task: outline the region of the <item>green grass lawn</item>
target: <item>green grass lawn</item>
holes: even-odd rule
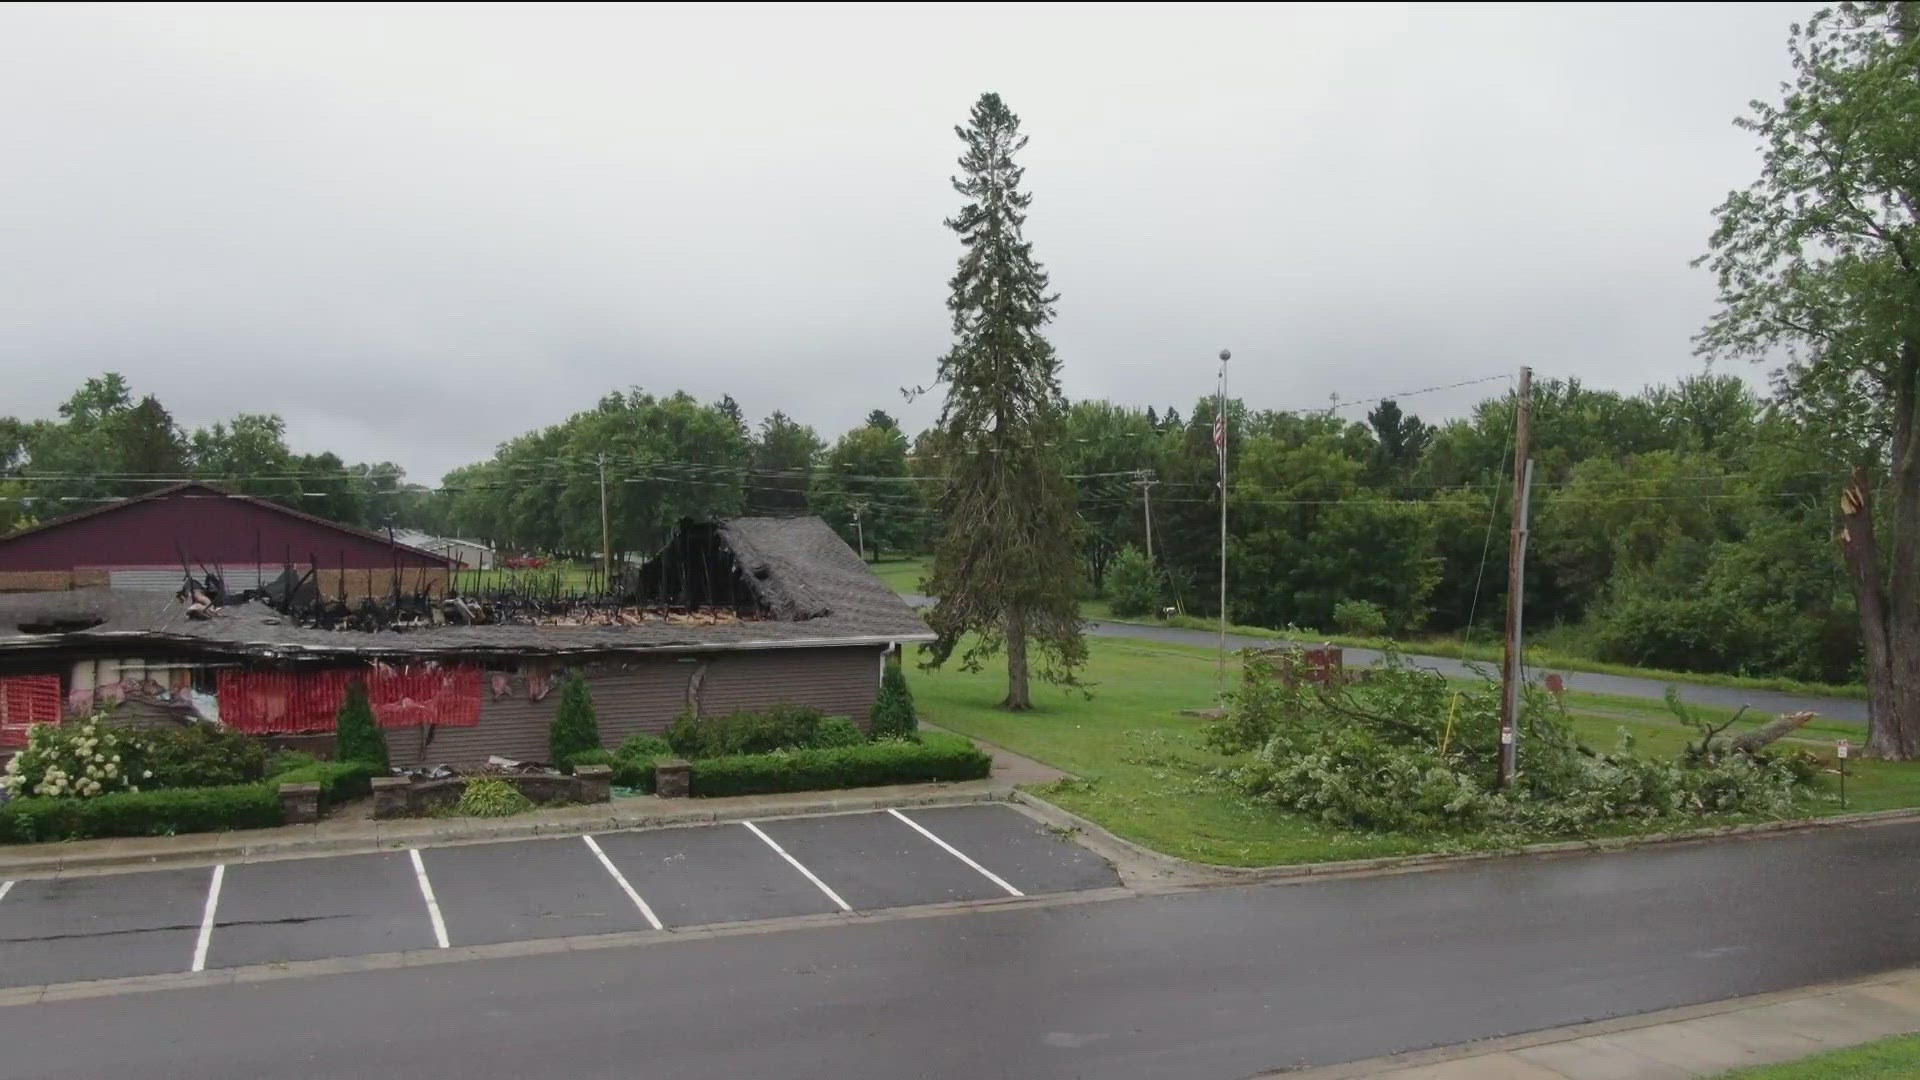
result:
[[[1211,778],[1214,770],[1233,761],[1200,745],[1203,719],[1178,715],[1182,710],[1213,707],[1219,690],[1214,653],[1206,648],[1090,637],[1086,680],[1092,684],[1092,699],[1043,685],[1035,686],[1036,710],[1017,715],[995,708],[1005,691],[1004,660],[980,672],[908,670],[921,716],[938,725],[997,744],[1078,776],[1040,791],[1043,796],[1149,848],[1208,863],[1247,866],[1335,860],[1435,850],[1449,841],[1349,832],[1249,804]],[[1584,739],[1599,749],[1611,749],[1621,728],[1633,732],[1643,753],[1676,753],[1690,734],[1656,701],[1575,692],[1568,695],[1568,709]],[[1855,760],[1847,783],[1850,811],[1920,805],[1920,766]],[[1857,729],[1825,727],[1802,730],[1800,744],[1830,757],[1833,737],[1860,735]],[[1809,814],[1840,813],[1832,791],[1824,791]],[[1701,710],[1724,720],[1730,711]],[[1236,664],[1230,660],[1227,680],[1236,678]]]
[[[1722,1074],[1717,1080],[1905,1080],[1920,1076],[1920,1035],[1907,1035],[1882,1040],[1789,1063],[1738,1070]]]
[[[899,560],[891,559],[869,564],[872,570],[891,588],[900,593],[920,593],[920,580],[926,571],[927,559],[918,556]]]
[[[1651,679],[1661,681],[1864,700],[1868,694],[1862,685],[1816,683],[1782,678],[1762,678],[1709,673],[1693,673],[1610,663],[1536,643],[1526,649],[1529,666]],[[1392,643],[1408,654],[1497,663],[1504,657],[1499,641],[1463,642],[1458,636],[1446,634]],[[1347,647],[1379,649],[1390,643],[1385,639],[1326,633],[1306,628],[1290,633],[1259,626],[1229,624],[1228,633],[1241,636],[1281,640],[1290,638]],[[1169,618],[1116,618],[1104,598],[1088,598],[1080,604],[1084,618],[1217,632],[1219,622],[1180,615]],[[879,576],[898,592],[917,592],[928,560],[922,556],[874,566]]]
[[[564,589],[583,591],[599,587],[602,578],[597,565],[566,563],[556,563],[544,568],[528,570],[491,569],[482,571],[464,570],[455,573],[454,588],[461,590],[489,590],[497,588],[527,588],[546,589],[556,578]]]

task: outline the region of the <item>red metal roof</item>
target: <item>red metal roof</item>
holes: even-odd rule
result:
[[[327,563],[325,556],[350,550],[358,556],[348,564],[354,568],[389,566],[397,552],[406,566],[454,566],[452,558],[388,540],[384,536],[298,511],[261,498],[228,491],[206,482],[192,481],[169,485],[136,497],[83,510],[0,537],[0,570],[66,569],[102,565],[174,565],[180,560],[180,538],[151,528],[120,532],[92,543],[71,535],[58,544],[48,534],[68,530],[118,514],[178,502],[180,498],[218,499],[208,507],[225,521],[213,523],[216,536],[222,523],[240,532],[239,539],[219,551],[191,550],[211,546],[205,536],[184,553],[190,558],[211,565],[214,561],[239,562],[253,552],[266,562],[278,561],[288,546],[302,563],[311,548]],[[277,530],[273,543],[262,543],[256,552],[260,511],[268,511],[296,528]],[[244,508],[251,525],[241,518],[219,512]]]

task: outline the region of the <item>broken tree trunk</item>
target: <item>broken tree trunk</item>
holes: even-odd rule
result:
[[[1733,738],[1728,745],[1731,750],[1744,753],[1752,753],[1791,733],[1803,726],[1819,714],[1813,712],[1803,711],[1783,715],[1757,729]]]

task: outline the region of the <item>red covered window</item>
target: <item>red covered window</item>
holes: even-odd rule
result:
[[[349,685],[357,678],[365,682],[376,717],[384,728],[428,725],[474,726],[479,723],[483,679],[479,667],[469,665],[447,666],[431,664],[401,667],[377,665],[370,668],[303,671],[221,671],[217,680],[221,722],[240,731],[258,734],[332,731]]]
[[[0,748],[18,748],[27,745],[29,730],[33,725],[43,723],[58,724],[62,718],[60,677],[56,675],[0,676]]]

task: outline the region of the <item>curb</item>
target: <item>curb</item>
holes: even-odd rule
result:
[[[370,835],[240,838],[231,833],[208,834],[205,841],[162,851],[142,851],[137,848],[152,838],[121,838],[96,841],[104,845],[123,845],[123,850],[52,851],[0,858],[0,879],[47,877],[71,873],[87,874],[390,851],[423,845],[448,846],[625,830],[693,826],[727,822],[912,807],[947,806],[1012,800],[1015,791],[1008,785],[990,784],[969,790],[936,789],[806,798],[747,797],[765,799],[758,803],[703,807],[697,799],[684,809],[623,808],[609,803],[606,814],[574,815],[558,819],[400,819],[376,823]]]
[[[1476,1059],[1598,1036],[1615,1035],[1790,1002],[1811,1000],[1920,978],[1920,967],[1906,967],[1848,980],[1829,981],[1796,988],[1682,1006],[1653,1012],[1571,1025],[1324,1066],[1292,1069],[1283,1068],[1256,1074],[1251,1080],[1353,1080],[1455,1063],[1470,1063]],[[1841,1045],[1810,1045],[1808,1055],[1845,1048]],[[1450,1071],[1445,1075],[1470,1075]],[[1489,1076],[1501,1075],[1496,1071],[1488,1071]]]
[[[1435,869],[1513,858],[1541,858],[1582,853],[1605,853],[1647,846],[1701,842],[1720,838],[1920,822],[1920,808],[1851,813],[1827,817],[1707,827],[1699,829],[1611,838],[1537,843],[1512,849],[1391,856],[1332,862],[1243,867],[1208,864],[1158,852],[1118,836],[1107,829],[1024,790],[1015,790],[1011,798],[1057,827],[1076,831],[1110,859],[1118,852],[1130,863],[1143,864],[1161,879],[1189,883],[1225,883],[1374,875]]]

